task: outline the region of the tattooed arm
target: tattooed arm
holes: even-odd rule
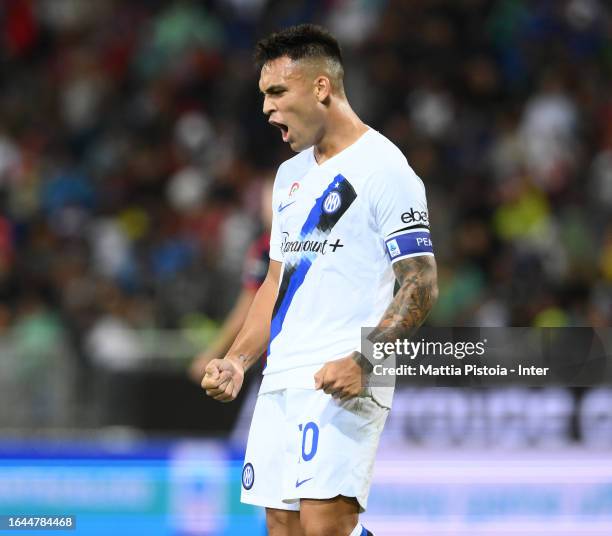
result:
[[[398,261],[393,266],[396,277],[400,284],[400,288],[371,336],[372,341],[389,341],[399,338],[409,338],[423,323],[438,297],[436,262],[433,256],[418,256]]]
[[[417,256],[398,261],[393,266],[400,288],[377,326],[367,338],[372,342],[392,342],[399,338],[410,338],[424,321],[436,300],[438,295],[436,265],[434,256]],[[360,352],[353,352],[350,356],[327,363],[315,374],[315,387],[342,400],[360,395],[364,385],[364,373],[372,373],[373,366]]]
[[[417,256],[398,261],[393,266],[394,271],[400,287],[379,323],[367,338],[371,343],[384,342],[392,342],[398,339],[410,339],[426,319],[438,296],[436,263],[433,256]],[[368,360],[361,354],[355,353],[353,358],[365,372],[371,372],[372,366]]]

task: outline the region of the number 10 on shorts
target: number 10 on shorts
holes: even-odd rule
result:
[[[298,427],[302,433],[301,452],[301,456],[304,461],[310,461],[315,456],[318,447],[319,429],[317,425],[313,422],[309,422],[305,424],[299,424]]]

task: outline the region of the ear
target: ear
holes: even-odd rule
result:
[[[318,102],[323,102],[327,100],[331,94],[331,83],[329,78],[325,76],[318,76],[315,80],[314,84],[315,94]]]

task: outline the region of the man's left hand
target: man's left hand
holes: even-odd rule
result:
[[[330,394],[335,398],[343,400],[359,396],[364,387],[364,372],[351,355],[325,364],[314,376],[316,389],[323,389],[326,394]]]

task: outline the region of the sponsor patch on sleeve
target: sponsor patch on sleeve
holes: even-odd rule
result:
[[[385,241],[389,258],[393,261],[401,258],[420,255],[433,255],[433,244],[428,230],[416,230],[404,232],[389,237]]]

